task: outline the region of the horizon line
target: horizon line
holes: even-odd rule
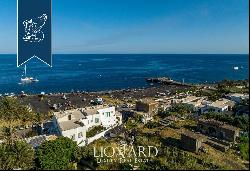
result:
[[[52,55],[249,55],[249,53],[52,53]],[[0,53],[0,55],[18,55],[15,53]]]

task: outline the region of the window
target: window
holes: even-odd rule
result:
[[[106,117],[110,117],[110,112],[106,112]]]
[[[78,134],[78,138],[82,138],[83,137],[83,133],[81,132],[79,133]]]
[[[74,133],[71,137],[72,140],[75,140],[75,135]]]
[[[95,118],[95,123],[99,123],[99,118]]]

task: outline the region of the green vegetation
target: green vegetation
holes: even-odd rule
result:
[[[228,123],[229,124],[240,128],[244,131],[248,131],[249,129],[249,117],[245,116],[234,116],[222,113],[210,112],[205,114],[204,113],[203,118],[208,119],[214,119],[219,121]]]
[[[77,155],[79,160],[81,159],[87,162],[88,164],[89,165],[93,167],[97,167],[98,165],[96,159],[93,154],[94,154],[93,148],[83,147],[79,147],[78,151],[78,155]],[[101,139],[97,140],[100,141],[101,141]]]
[[[208,98],[208,100],[215,101],[221,98],[230,93],[249,93],[248,84],[248,80],[242,80],[234,81],[228,80],[224,80],[220,82],[215,90],[205,90],[199,89],[193,94],[196,96],[207,96]],[[239,86],[242,86],[242,88],[237,87]]]
[[[125,127],[128,129],[136,128],[138,125],[142,123],[143,116],[141,114],[137,114],[133,117],[128,119],[129,120],[125,123]]]
[[[8,124],[15,124],[15,126],[19,126],[18,125],[14,123],[16,121],[22,124],[30,123],[36,120],[35,115],[28,107],[27,107],[20,104],[16,99],[12,98],[4,98],[4,99],[0,101],[0,119],[5,121],[8,126],[11,126]]]
[[[93,157],[94,155],[93,147],[101,147],[113,146],[113,147],[117,146],[117,139],[111,139],[107,141],[103,139],[99,139],[92,144],[81,148],[81,152],[83,159],[87,162],[92,166],[96,167],[97,170],[132,170],[132,168],[136,167],[140,170],[150,170],[183,169],[221,169],[221,167],[217,165],[210,160],[205,158],[199,158],[191,153],[182,150],[178,147],[166,144],[167,141],[174,141],[179,144],[179,140],[173,138],[170,140],[168,140],[152,133],[143,133],[138,130],[137,135],[135,141],[133,145],[137,152],[136,147],[141,146],[147,147],[147,146],[156,146],[159,152],[157,156],[155,157],[148,158],[148,162],[143,162],[135,163],[128,160],[123,163],[115,162],[101,163],[97,163],[97,158]],[[146,147],[145,152],[147,155],[147,149]],[[143,159],[145,157],[140,157]],[[103,158],[107,159],[106,157]]]
[[[249,161],[249,136],[241,136],[240,139],[239,149],[240,151],[241,157],[245,160]]]
[[[184,116],[193,112],[193,108],[189,105],[185,104],[176,104],[172,105],[172,106],[168,112],[168,115],[177,115]]]
[[[170,109],[166,110],[167,111],[161,110],[158,111],[158,116],[163,119],[164,118],[168,116],[173,115],[177,116],[182,117],[186,116],[194,112],[193,108],[189,105],[188,104],[176,103],[178,104],[173,104]]]
[[[249,80],[224,80],[219,83],[218,84],[218,88],[223,89],[230,92],[231,93],[249,93]],[[238,86],[242,86],[242,88],[238,88]]]
[[[196,170],[215,169],[220,169],[220,167],[212,163],[208,160],[200,160],[194,156],[189,153],[179,149],[175,147],[165,147],[161,150],[165,151],[154,160],[149,161],[151,162],[140,164],[139,168],[145,170]]]
[[[16,99],[12,98],[5,98],[0,101],[0,129],[4,138],[9,138],[7,139],[13,140],[15,131],[16,131],[16,128],[21,125],[29,125],[35,122],[36,122],[36,115],[27,107],[20,104]]]
[[[64,137],[60,137],[53,141],[47,141],[42,144],[38,149],[37,154],[37,160],[38,168],[45,170],[59,170],[72,169],[76,160],[77,160],[76,156],[77,156],[77,143],[68,138]]]
[[[0,144],[0,169],[3,170],[7,170],[22,169],[26,170],[27,169],[32,169],[34,166],[34,151],[32,147],[30,145],[23,141],[16,141],[12,143],[4,142]]]
[[[86,132],[86,137],[88,138],[92,137],[101,132],[106,129],[102,126],[94,126],[94,127],[90,129],[90,130]]]
[[[144,125],[145,128],[152,129],[157,128],[161,126],[162,125],[158,123],[160,122],[156,122],[150,121]]]
[[[231,92],[227,90],[222,88],[218,88],[218,89],[211,91],[202,90],[198,90],[198,91],[194,93],[194,95],[199,97],[203,96],[207,96],[208,98],[208,100],[213,101],[215,101],[221,98],[226,94],[230,93]]]

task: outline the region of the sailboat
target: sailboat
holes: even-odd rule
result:
[[[34,77],[27,77],[26,75],[27,69],[25,64],[24,73],[25,74],[23,78],[21,78],[21,83],[28,83],[37,82],[40,80],[36,79],[32,78]]]
[[[238,70],[240,68],[238,66],[234,66],[233,68],[234,70]]]

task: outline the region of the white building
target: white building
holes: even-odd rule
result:
[[[85,108],[85,110],[83,110],[84,115],[85,113],[86,119],[83,119],[82,122],[87,128],[88,129],[91,127],[101,125],[106,128],[122,123],[122,118],[121,114],[115,111],[115,107],[108,107],[104,108],[102,106],[98,107],[95,107]]]
[[[69,110],[61,112],[55,112],[54,115],[53,121],[54,123],[58,128],[60,135],[70,138],[75,141],[79,144],[85,141],[86,139],[86,133],[91,127],[96,126],[100,126],[100,125],[106,128],[107,129],[114,126],[122,124],[122,115],[118,112],[115,111],[115,107],[101,106],[96,106],[94,107],[84,108]]]
[[[202,107],[204,100],[205,102],[205,97],[200,97],[192,96],[188,95],[188,96],[181,98],[174,98],[171,100],[171,104],[180,103],[188,105],[194,109],[194,110],[198,110],[200,107],[201,105]]]
[[[207,110],[205,110],[206,112],[210,111],[215,112],[224,112],[229,110],[229,108],[230,108],[234,105],[232,101],[224,98],[220,99],[216,101],[206,105],[203,109],[205,108]]]
[[[81,143],[81,142],[86,140],[86,135],[87,127],[80,121],[82,120],[86,118],[86,117],[81,110],[77,109],[73,110],[69,110],[61,112],[55,112],[54,114],[53,121],[56,126],[57,126],[60,135],[67,137],[77,142],[77,144]]]
[[[198,110],[199,106],[202,105],[202,104],[205,99],[205,97],[188,96],[185,98],[181,99],[181,103],[186,104],[190,106],[195,110]]]

